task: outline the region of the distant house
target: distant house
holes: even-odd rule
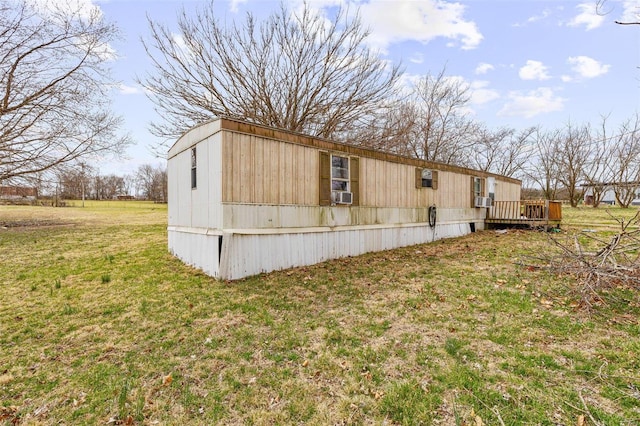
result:
[[[626,192],[630,190],[629,194],[632,198],[630,205],[636,206],[640,205],[640,182],[624,182],[620,183],[616,182],[611,182],[609,183],[587,184],[581,185],[584,188],[583,201],[585,205],[594,205],[595,197],[599,196],[600,204],[613,205],[617,204],[615,193],[615,189]]]
[[[459,236],[484,228],[488,209],[495,200],[520,200],[521,181],[481,171],[394,155],[229,119],[216,119],[193,128],[176,141],[168,152],[168,246],[174,255],[210,275],[222,279],[236,279],[264,272],[317,263],[327,260]]]
[[[30,187],[16,186],[0,186],[0,199],[9,200],[36,200],[38,196],[37,188]]]

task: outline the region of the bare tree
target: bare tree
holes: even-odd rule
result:
[[[213,2],[209,2],[194,16],[188,16],[184,9],[178,19],[178,36],[164,25],[150,20],[151,40],[142,42],[155,67],[154,73],[141,80],[163,121],[152,123],[152,132],[160,137],[175,138],[194,125],[217,116],[231,116],[258,123],[321,137],[339,139],[347,133],[371,122],[380,103],[388,97],[400,75],[399,65],[390,66],[363,44],[369,32],[364,29],[358,16],[350,17],[347,10],[341,9],[331,21],[317,15],[306,2],[300,12],[290,12],[284,4],[266,20],[259,22],[250,12],[242,25],[234,23],[227,26],[216,18]],[[164,153],[166,147],[163,143],[156,150]]]
[[[533,150],[529,166],[526,172],[529,179],[537,184],[541,188],[544,198],[550,200],[554,200],[557,194],[559,185],[558,174],[559,171],[557,158],[559,150],[557,132],[544,132],[538,126],[532,134],[533,142]]]
[[[602,114],[601,119],[600,131],[594,135],[593,147],[590,159],[585,166],[583,176],[585,188],[588,188],[591,204],[595,209],[599,206],[611,180],[612,165],[611,148],[611,138],[607,130],[607,122],[608,116]]]
[[[371,125],[355,129],[347,135],[347,139],[351,144],[360,145],[377,150],[410,157],[415,157],[412,147],[415,143],[417,127],[417,123],[416,116],[417,112],[414,103],[410,102],[405,99],[390,99],[387,104],[376,113],[376,121]]]
[[[356,136],[354,140],[363,140],[363,144],[374,148],[412,157],[451,164],[468,165],[468,151],[474,144],[474,137],[482,129],[479,123],[467,117],[466,111],[470,98],[468,85],[459,79],[446,76],[446,67],[437,74],[427,74],[415,82],[402,97],[396,99],[379,115],[375,125],[369,128],[370,133],[363,137]]]
[[[97,175],[94,179],[94,198],[100,200],[107,200],[112,199],[119,195],[127,195],[125,188],[125,180],[123,177],[112,174],[103,176]]]
[[[416,84],[414,94],[417,126],[414,139],[411,148],[415,157],[433,161],[439,161],[445,163],[466,165],[466,151],[473,142],[469,136],[475,134],[479,129],[479,124],[467,118],[465,111],[470,99],[469,87],[459,80],[448,78],[445,74],[447,68],[443,68],[437,75],[427,74]]]
[[[72,166],[68,165],[64,168],[58,168],[57,172],[58,176],[59,188],[61,197],[65,199],[74,199],[78,200],[88,198],[90,193],[92,192],[92,182],[97,172],[90,166],[85,163],[79,163]]]
[[[640,188],[640,115],[636,114],[635,116],[626,120],[619,126],[617,134],[612,142],[611,157],[612,161],[611,168],[612,184],[616,200],[619,205],[624,208],[628,207],[636,196],[637,189]]]
[[[112,81],[105,65],[112,55],[108,44],[118,34],[115,27],[104,22],[98,9],[93,9],[89,12],[61,8],[44,10],[35,8],[24,0],[0,0],[0,180],[31,175],[90,156],[119,152],[129,140],[116,134],[121,120],[110,113],[107,92]]]
[[[487,171],[506,176],[513,177],[522,178],[525,166],[529,160],[531,152],[531,137],[536,131],[535,127],[527,128],[518,132],[514,129],[505,127],[492,131],[485,128],[478,132],[474,146],[469,155],[471,167],[485,171]]]
[[[139,194],[146,199],[161,202],[167,202],[167,173],[166,168],[159,166],[154,167],[154,166],[147,164],[139,166],[136,176],[136,181]]]
[[[576,126],[568,122],[563,129],[555,133],[558,148],[556,152],[558,166],[557,171],[557,178],[567,192],[570,203],[572,207],[576,207],[582,195],[580,188],[580,184],[583,178],[585,170],[591,158],[593,150],[593,146],[590,128],[588,124]]]

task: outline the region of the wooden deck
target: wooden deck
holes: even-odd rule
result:
[[[542,227],[546,229],[550,227],[559,227],[562,219],[562,207],[561,202],[544,200],[524,200],[522,201],[494,201],[493,206],[487,210],[487,217],[485,222],[489,228],[495,227],[499,225]]]

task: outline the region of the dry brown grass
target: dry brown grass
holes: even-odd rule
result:
[[[546,234],[513,230],[504,235],[483,231],[461,238],[328,262],[322,264],[263,275],[232,283],[218,282],[178,262],[167,254],[165,213],[160,206],[148,205],[146,209],[124,211],[102,207],[25,211],[0,208],[0,220],[43,219],[73,223],[65,227],[29,227],[0,230],[0,346],[0,422],[32,424],[88,424],[105,423],[168,424],[475,424],[480,419],[487,424],[576,424],[580,415],[604,424],[637,424],[640,420],[638,358],[640,305],[637,294],[620,291],[620,302],[591,315],[575,310],[564,285],[571,279],[517,266],[522,257],[548,249]]]

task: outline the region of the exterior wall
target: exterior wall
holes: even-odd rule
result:
[[[37,189],[31,187],[9,186],[0,186],[0,199],[15,200],[22,199],[33,200],[37,200]]]
[[[221,277],[220,272],[220,254],[219,250],[222,237],[215,232],[209,231],[205,229],[184,228],[173,226],[168,226],[168,245],[171,253],[187,264],[200,269],[207,274],[214,277]]]
[[[615,196],[615,192],[613,188],[607,185],[602,192],[601,197],[600,203],[603,204],[616,205],[617,201]],[[593,189],[587,186],[584,191],[583,197],[583,201],[586,204],[592,204],[592,202],[587,203],[588,199],[593,195]],[[636,188],[636,198],[632,199],[631,205],[635,206],[640,205],[640,189]]]
[[[169,152],[168,167],[168,242],[170,252],[188,264],[197,267],[212,276],[219,276],[219,240],[223,222],[221,197],[222,193],[221,133],[219,129],[202,126],[184,135]],[[196,189],[191,189],[191,150],[196,147],[197,165],[196,163]]]
[[[341,228],[330,230],[308,230],[308,232],[300,232],[265,234],[230,234],[223,237],[220,277],[227,279],[237,279],[265,272],[312,264],[347,256],[355,256],[369,252],[384,250],[464,235],[471,231],[468,223],[442,225],[432,228],[420,225],[416,226],[411,225],[390,227],[380,226],[366,229],[356,228]]]
[[[330,259],[432,241],[436,239],[463,235],[475,229],[484,229],[486,209],[473,207],[473,177],[489,178],[487,173],[441,164],[421,161],[339,144],[230,120],[216,120],[193,129],[178,140],[169,152],[169,249],[177,257],[215,277],[226,279],[236,279],[262,272],[315,263]],[[358,205],[320,205],[321,151],[358,158]],[[495,200],[520,200],[520,181],[492,175],[496,182]],[[437,189],[416,187],[416,174],[421,167],[437,171]],[[191,189],[191,150],[194,146],[197,151],[197,189]],[[437,206],[436,226],[429,226],[429,206]]]
[[[499,201],[517,201],[521,199],[521,186],[508,182],[497,180],[495,190],[495,199]]]
[[[229,132],[224,135],[222,146],[222,153],[224,168],[222,176],[222,201],[226,203],[294,205],[317,205],[319,197],[318,180],[318,149],[250,135]]]
[[[319,194],[319,152],[324,149],[332,153],[344,154],[336,149],[327,149],[243,133],[225,132],[223,139],[223,188],[222,203],[318,206]],[[384,158],[369,158],[356,151],[354,156],[360,159],[360,206],[375,207],[408,208],[424,207],[434,204],[444,207],[461,207],[472,208],[470,176],[486,177],[487,173],[443,165],[430,166],[439,173],[439,189],[415,188],[415,165],[389,161]],[[520,200],[520,181],[497,177],[496,188],[496,199]],[[459,172],[442,169],[459,169]]]
[[[168,163],[168,196],[169,200],[168,213],[168,226],[175,226],[218,229],[222,227],[222,173],[221,150],[221,133],[218,132],[202,139],[191,137],[185,138],[182,151],[170,155]],[[197,185],[195,189],[191,189],[191,150],[196,147],[197,163],[196,171],[197,177]],[[188,134],[185,136],[198,136]]]

